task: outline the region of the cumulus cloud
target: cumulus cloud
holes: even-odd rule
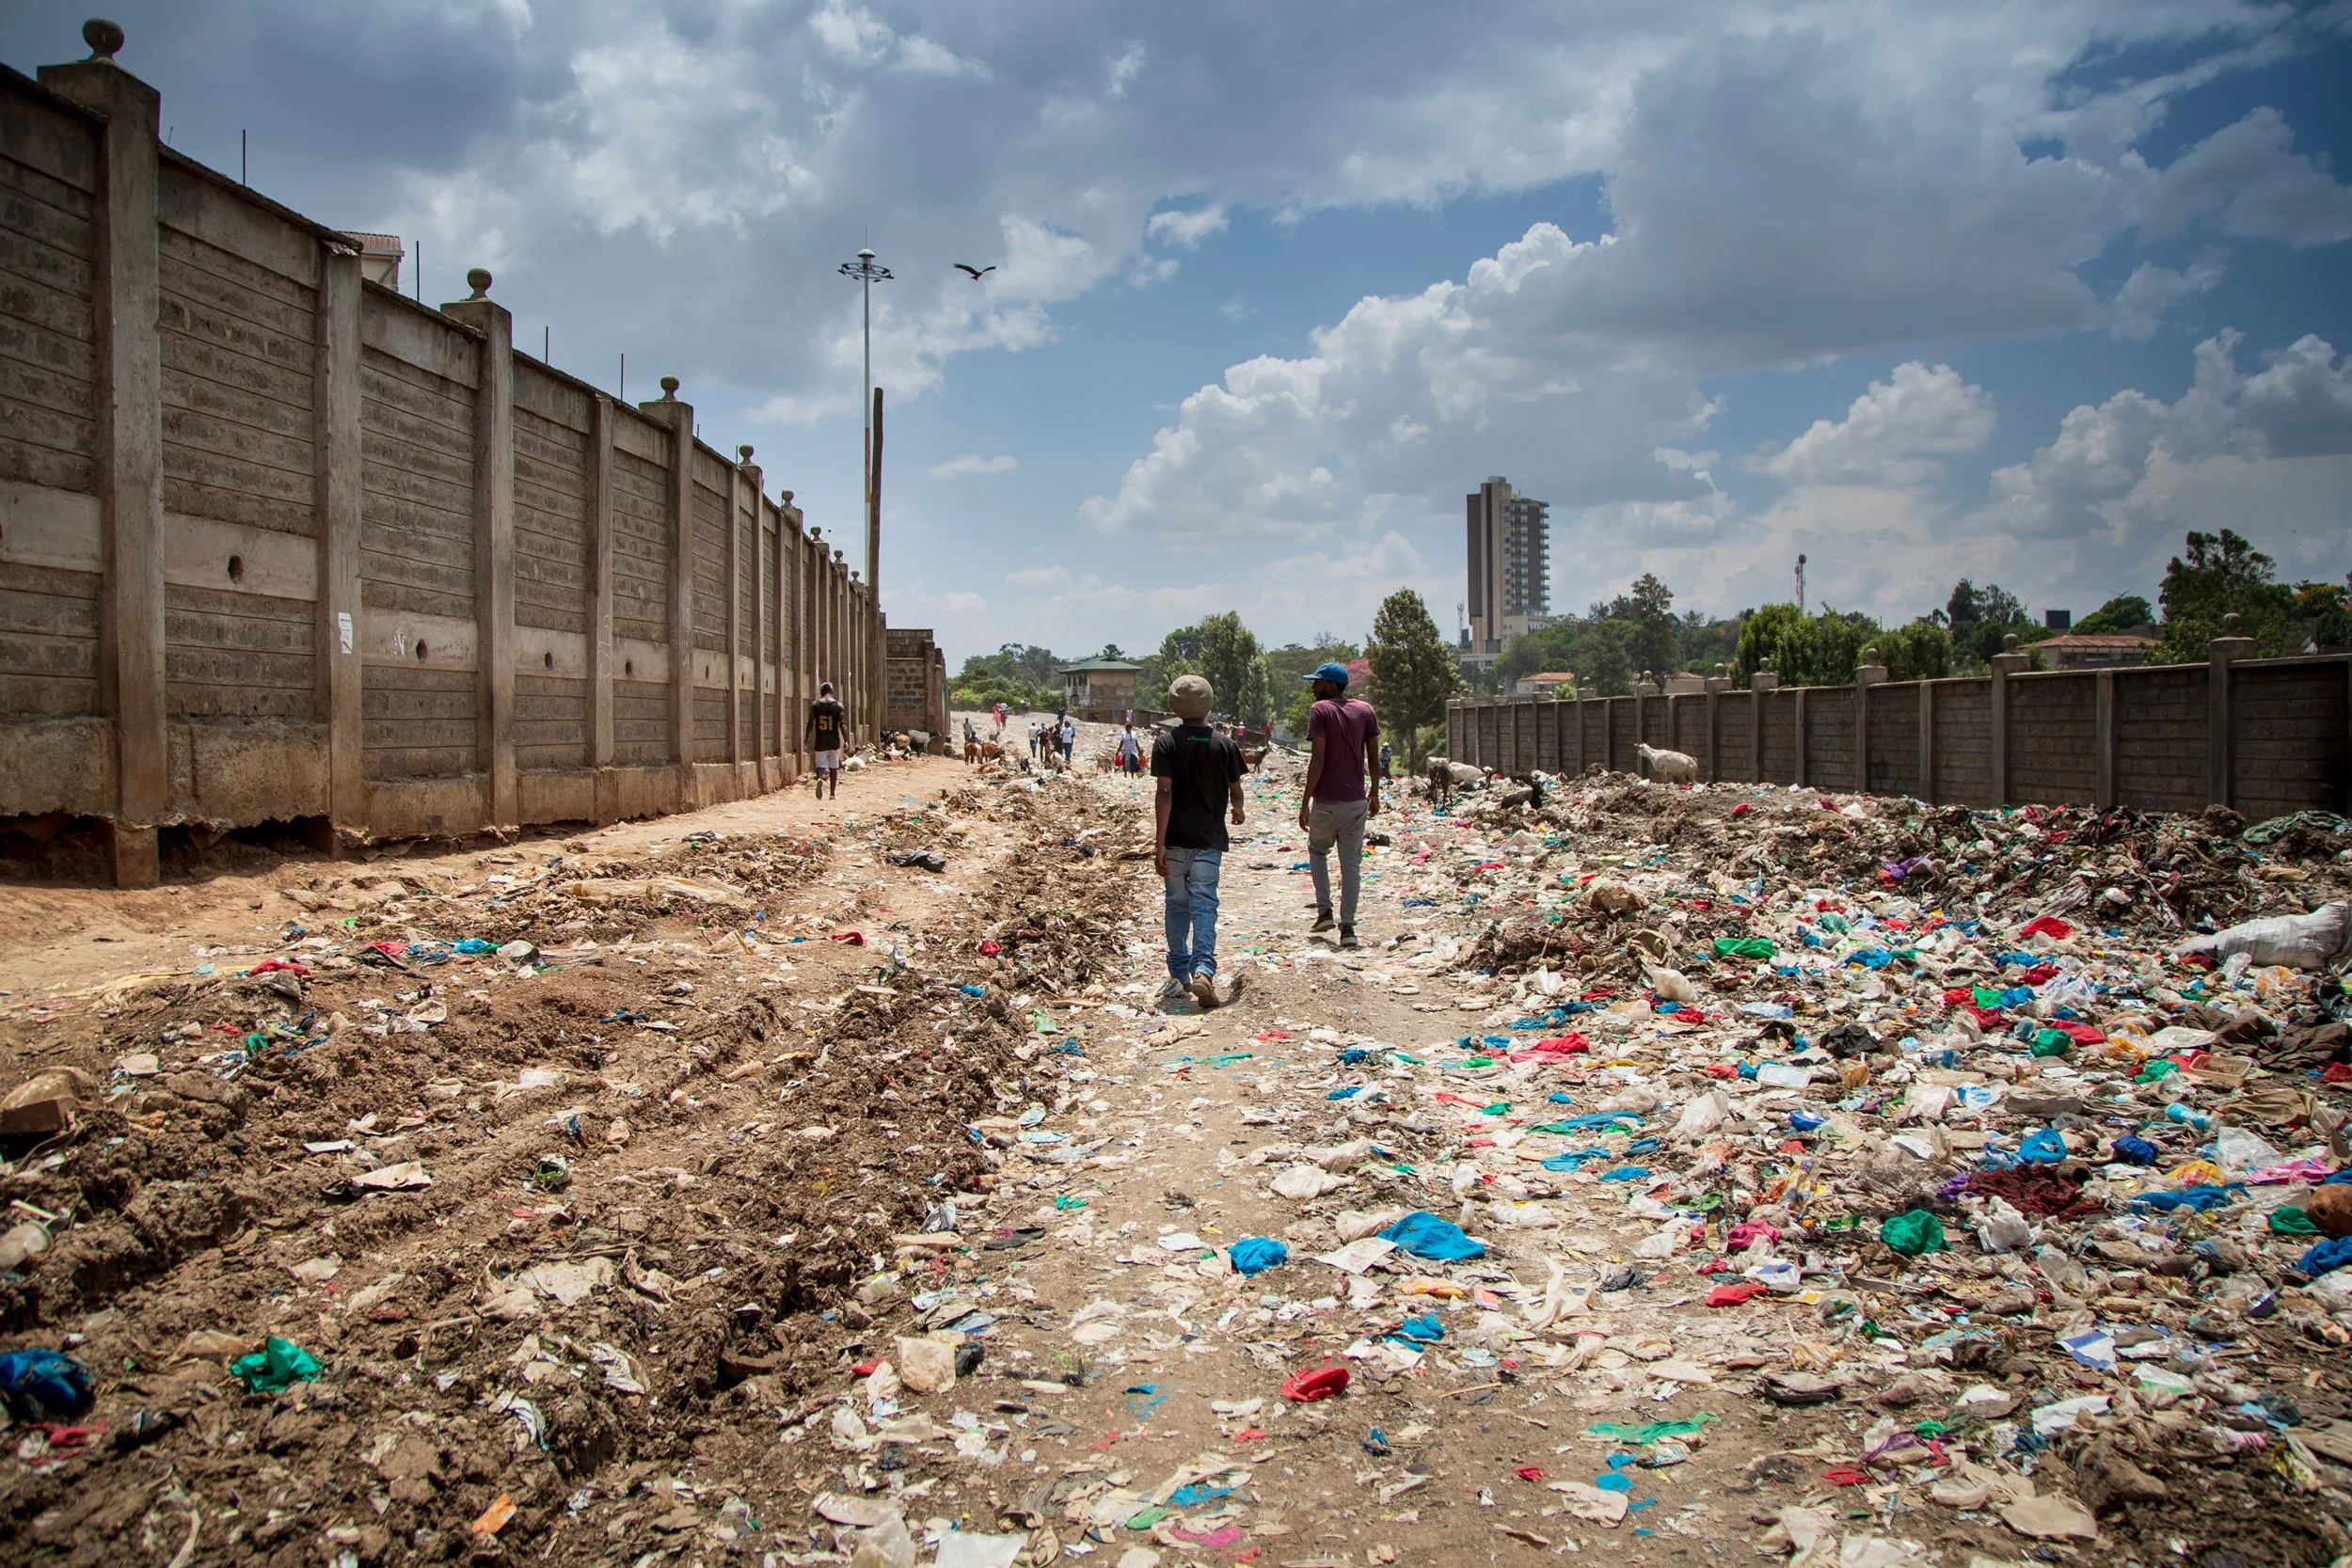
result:
[[[1903,485],[1927,482],[1943,471],[1931,454],[1968,452],[1980,449],[1993,434],[1995,418],[1993,401],[1983,388],[1968,384],[1947,365],[1930,367],[1914,360],[1898,367],[1888,382],[1874,381],[1851,405],[1844,420],[1819,420],[1794,440],[1759,462],[1763,471],[1790,483]]]
[[[1146,225],[1146,234],[1151,239],[1185,249],[1196,249],[1204,239],[1224,231],[1229,226],[1229,213],[1223,204],[1212,204],[1189,211],[1169,210],[1153,214]]]
[[[2294,134],[2278,109],[2263,105],[2189,150],[2154,178],[2143,202],[2142,231],[2160,238],[2206,221],[2229,235],[2281,241],[2299,247],[2337,243],[2352,237],[2352,188],[2336,182],[2320,162],[2292,150]]]
[[[2228,253],[2217,248],[2205,251],[2185,271],[2145,262],[2137,266],[2111,301],[2110,331],[2118,338],[2141,341],[2153,336],[2168,312],[2179,300],[2212,291],[2223,279]]]
[[[969,452],[931,466],[925,471],[933,479],[946,480],[973,476],[997,474],[1012,471],[1018,467],[1018,460],[1010,455],[985,456]]]

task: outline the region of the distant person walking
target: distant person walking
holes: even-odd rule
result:
[[[835,699],[833,683],[820,683],[818,698],[810,705],[805,730],[806,738],[813,756],[818,798],[825,798],[827,781],[831,781],[833,797],[836,800],[844,752],[849,734],[849,721],[846,708]]]
[[[1222,854],[1230,847],[1224,819],[1238,827],[1244,822],[1243,765],[1237,746],[1202,723],[1214,699],[1214,689],[1201,676],[1181,675],[1168,689],[1168,705],[1183,722],[1157,736],[1150,766],[1155,784],[1154,867],[1163,878],[1168,980],[1161,997],[1162,1006],[1181,1001],[1188,991],[1204,1010],[1220,1005],[1216,987],[1216,930]],[[1231,1002],[1241,988],[1239,975],[1224,1001]]]
[[[1359,946],[1355,926],[1360,890],[1360,857],[1367,820],[1379,813],[1379,776],[1369,768],[1375,759],[1372,747],[1378,735],[1377,718],[1370,704],[1345,696],[1349,672],[1339,662],[1326,662],[1307,676],[1314,696],[1308,722],[1310,755],[1297,820],[1307,834],[1318,914],[1310,931],[1326,932],[1335,925],[1328,862],[1335,847],[1340,859],[1341,890],[1336,921],[1340,947]]]
[[[1140,773],[1142,767],[1140,741],[1130,721],[1125,727],[1119,742],[1118,758],[1120,771],[1130,774]]]
[[[1060,753],[1065,764],[1073,763],[1077,735],[1077,726],[1075,721],[1064,717],[1060,727],[1058,738]]]

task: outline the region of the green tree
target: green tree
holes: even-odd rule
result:
[[[1608,606],[1605,620],[1629,622],[1632,628],[1625,640],[1627,653],[1638,668],[1665,677],[1679,670],[1680,626],[1672,612],[1673,592],[1653,574],[1645,572],[1629,589]]]
[[[2146,598],[2137,594],[2122,594],[2111,598],[2091,612],[2074,624],[2072,630],[2087,634],[2116,634],[2155,626],[2157,614]]]
[[[1942,678],[1950,673],[1951,642],[1947,629],[1930,618],[1920,617],[1900,627],[1883,629],[1876,641],[1891,680],[1905,681]]]
[[[1274,698],[1267,659],[1263,655],[1250,658],[1241,684],[1235,705],[1236,711],[1243,721],[1254,728],[1263,727],[1272,717]]]
[[[2307,581],[2296,585],[2294,615],[2307,630],[2313,646],[2325,650],[2340,650],[2352,641],[2352,574],[2348,574],[2344,584]]]
[[[1623,622],[1597,619],[1582,626],[1576,657],[1572,666],[1579,676],[1581,689],[1593,696],[1609,697],[1629,694],[1636,667],[1629,652]]]
[[[1260,655],[1259,640],[1245,627],[1237,612],[1228,611],[1204,617],[1199,626],[1200,650],[1197,656],[1200,671],[1215,689],[1216,712],[1234,715],[1248,670]]]
[[[1774,603],[1749,611],[1743,619],[1734,656],[1734,685],[1745,689],[1758,669],[1770,668],[1782,676],[1783,683],[1793,684],[1774,661],[1774,647],[1782,632],[1804,620],[1803,612],[1792,603]]]
[[[1138,660],[1137,706],[1162,709],[1168,687],[1184,674],[1199,673],[1200,629],[1195,626],[1178,627],[1166,635],[1157,650]]]
[[[2275,580],[2275,562],[2226,527],[2217,535],[2192,531],[2185,535],[2185,554],[2169,560],[2157,595],[2164,611],[2161,644],[2153,656],[2162,662],[2192,662],[2206,659],[2210,641],[2223,632],[2223,617],[2233,612],[2240,616],[2239,634],[2255,639],[2257,654],[2274,657],[2300,644],[2295,625],[2296,592]]]
[[[1418,768],[1422,758],[1422,731],[1443,721],[1446,702],[1463,689],[1455,651],[1445,641],[1420,594],[1402,588],[1386,597],[1376,612],[1365,650],[1389,731],[1405,737],[1408,766]]]

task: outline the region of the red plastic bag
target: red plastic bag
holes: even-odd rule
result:
[[[1706,1306],[1718,1307],[1741,1305],[1765,1292],[1767,1288],[1761,1283],[1754,1281],[1743,1281],[1736,1284],[1726,1284],[1715,1287],[1706,1298]]]
[[[2029,922],[2020,928],[2020,937],[2046,935],[2057,941],[2063,941],[2074,935],[2074,927],[2066,922],[2053,916],[2042,916]]]
[[[862,932],[851,930],[831,934],[829,940],[851,945],[861,946],[866,945],[866,940]]]
[[[1302,1370],[1285,1380],[1280,1390],[1284,1399],[1298,1402],[1311,1402],[1335,1397],[1344,1392],[1350,1381],[1350,1373],[1346,1368],[1335,1364],[1319,1368]]]

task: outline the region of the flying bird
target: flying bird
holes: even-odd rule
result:
[[[966,263],[953,263],[957,269],[968,275],[973,280],[977,281],[986,274],[997,269],[993,265],[987,267],[976,268]]]

